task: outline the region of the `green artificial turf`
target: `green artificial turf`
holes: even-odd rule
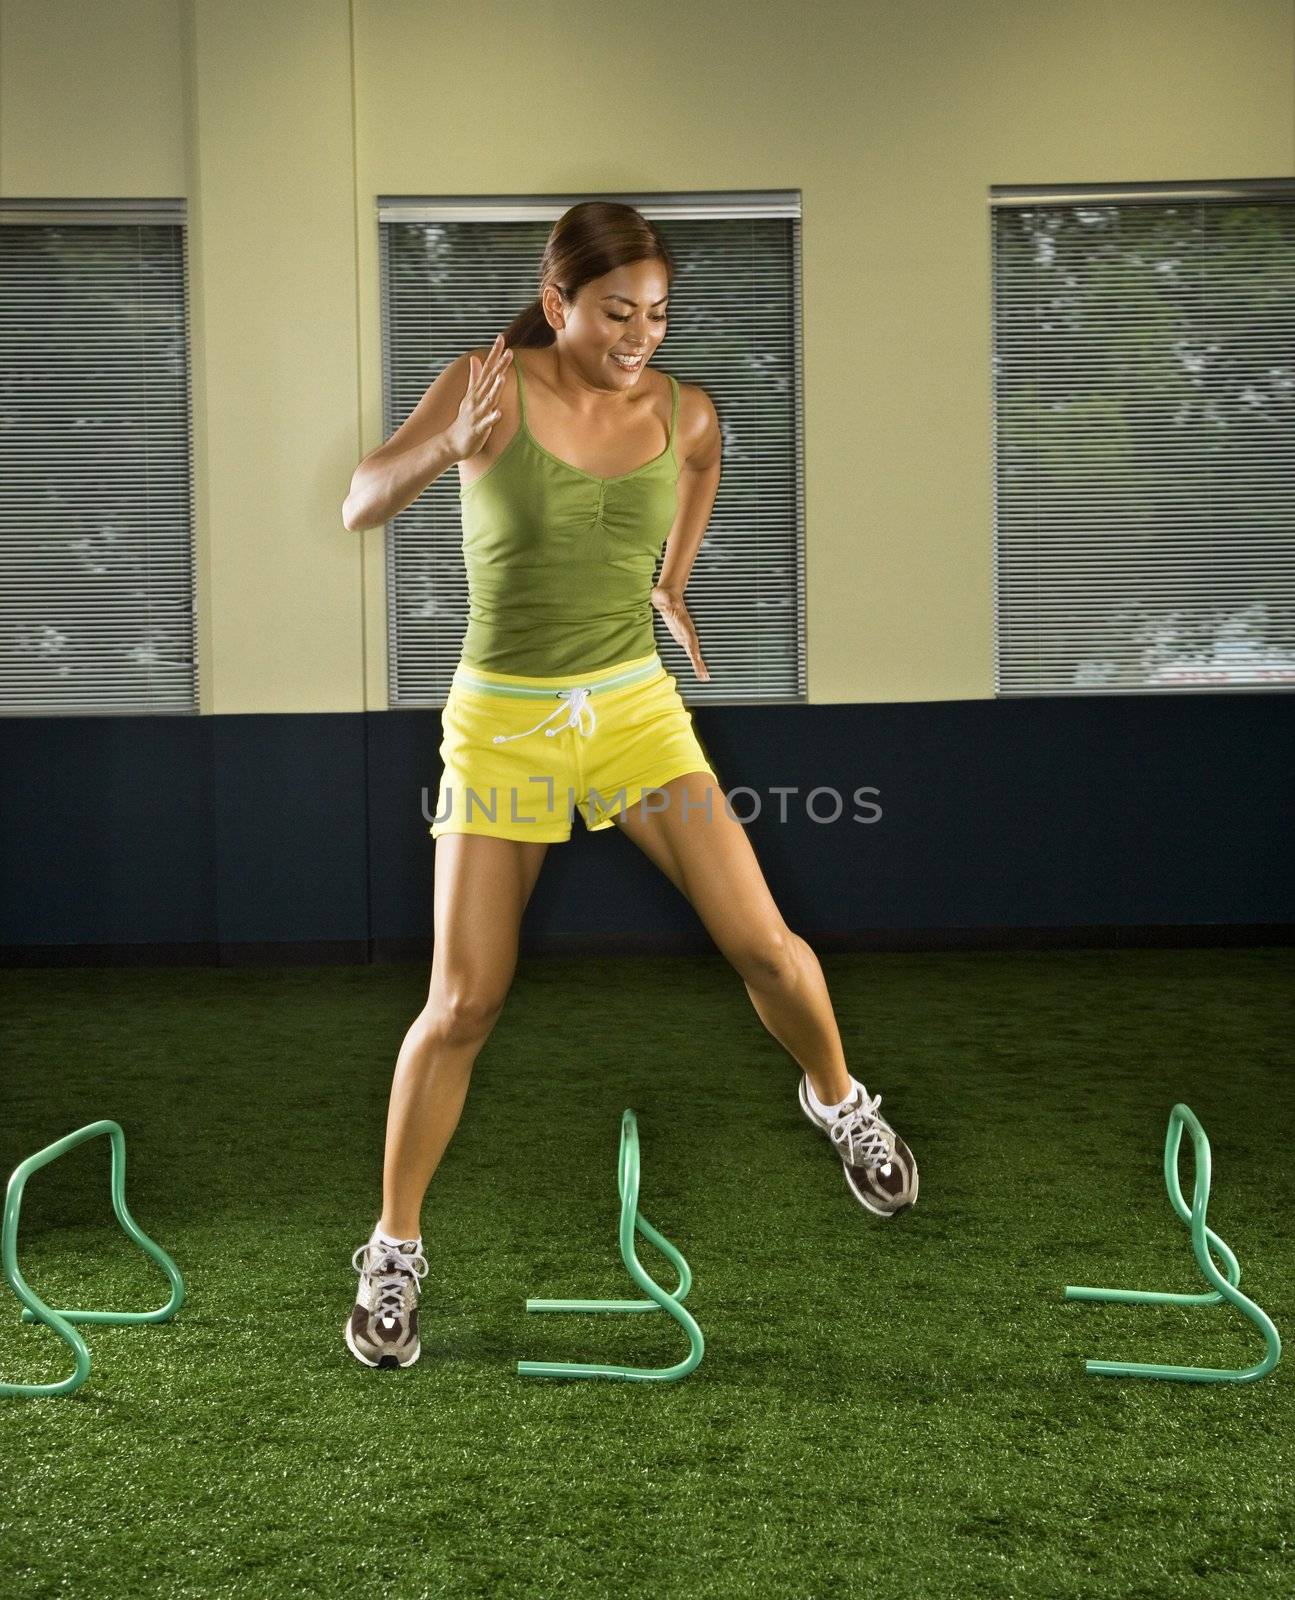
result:
[[[724,959],[524,959],[424,1208],[423,1357],[406,1372],[362,1368],[341,1338],[357,1282],[350,1257],[377,1220],[387,1091],[398,1046],[427,989],[425,968],[34,970],[1,973],[0,1178],[35,1149],[103,1116],[126,1129],[130,1210],[185,1273],[188,1301],[169,1325],[85,1328],[94,1365],[72,1397],[0,1400],[0,1593],[28,1596],[711,1596],[1288,1596],[1295,1591],[1292,1364],[1295,1347],[1290,950],[824,955],[848,1061],[913,1148],[922,1174],[918,1207],[894,1221],[871,1216],[848,1194],[838,1156],[797,1108],[797,1068],[762,1026]],[[1209,1223],[1238,1254],[1243,1290],[1271,1315],[1291,1349],[1273,1374],[1253,1384],[1198,1385],[1087,1376],[1084,1357],[1246,1367],[1263,1354],[1259,1334],[1231,1307],[1143,1307],[1066,1302],[1065,1283],[1195,1292],[1206,1288],[1164,1189],[1161,1162],[1167,1117],[1180,1099],[1203,1121],[1214,1155]],[[20,1258],[28,1282],[53,1305],[147,1310],[166,1299],[164,1277],[117,1229],[108,1204],[108,1141],[99,1139],[31,1177],[23,1207]],[[673,1364],[688,1344],[668,1315],[527,1315],[526,1297],[639,1297],[617,1254],[616,1156],[624,1107],[638,1113],[644,1216],[687,1257],[707,1353],[695,1373],[672,1385],[519,1377],[518,1358]],[[71,1369],[71,1354],[0,1288],[0,1378],[55,1381]],[[669,1289],[675,1276],[643,1240],[639,1259]],[[1183,1137],[1182,1186],[1192,1193],[1191,1139]]]

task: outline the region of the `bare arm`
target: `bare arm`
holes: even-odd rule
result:
[[[704,388],[688,385],[691,415],[686,440],[687,451],[679,477],[676,516],[667,540],[659,579],[651,594],[652,603],[678,643],[687,651],[698,678],[707,682],[711,675],[702,658],[696,632],[682,597],[711,515],[721,479],[722,435],[713,403]]]
[[[682,596],[712,512],[720,483],[722,435],[713,403],[704,388],[688,385],[691,414],[685,442],[686,451],[679,477],[676,515],[668,537],[657,589]]]
[[[428,388],[409,417],[386,442],[367,455],[356,468],[342,510],[343,525],[352,533],[385,524],[408,506],[451,465],[480,451],[500,413],[495,408],[500,384],[511,355],[499,338],[487,353],[468,352],[452,361]]]
[[[342,511],[342,520],[348,531],[357,532],[385,524],[409,505],[456,460],[444,433],[437,433],[395,455],[374,453],[364,459],[356,469]]]

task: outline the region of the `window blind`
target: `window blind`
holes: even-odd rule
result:
[[[6,201],[0,208],[0,714],[197,712],[190,410],[183,200],[122,202]]]
[[[798,701],[805,698],[805,628],[800,353],[800,194],[718,196],[615,196],[655,222],[675,260],[668,328],[653,365],[705,388],[715,404],[723,434],[722,482],[688,585],[685,596],[713,679],[699,684],[686,654],[653,613],[656,645],[688,704]],[[435,377],[464,350],[486,347],[538,293],[539,263],[553,221],[582,197],[424,200],[383,196],[379,201],[385,438],[404,421]],[[457,467],[452,467],[386,527],[390,705],[443,705],[468,621]]]
[[[1020,695],[1290,688],[1295,682],[1295,182],[1258,180],[1236,184],[992,191],[996,659],[998,693]]]

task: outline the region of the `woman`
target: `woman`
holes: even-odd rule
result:
[[[654,649],[654,608],[703,681],[710,678],[682,595],[718,491],[722,435],[707,392],[649,367],[665,333],[672,259],[654,226],[630,206],[586,201],[557,221],[543,255],[540,297],[485,351],[468,351],[438,377],[401,428],[357,469],[343,517],[352,530],[386,523],[453,462],[459,469],[470,618],[442,720],[444,773],[431,832],[436,841],[433,960],[428,1000],[406,1035],[396,1066],[387,1123],[382,1217],[352,1258],[361,1283],[344,1335],[353,1354],[368,1366],[410,1366],[420,1355],[417,1315],[420,1281],[428,1269],[419,1230],[423,1195],[459,1121],[473,1064],[499,1016],[515,971],[520,921],[549,845],[569,839],[576,808],[592,831],[617,824],[683,892],[743,980],[759,1018],[801,1067],[800,1108],[835,1144],[852,1195],[871,1212],[887,1218],[915,1203],[918,1181],[912,1154],[847,1067],[818,959],[779,915],[743,827],[732,815],[675,684]]]

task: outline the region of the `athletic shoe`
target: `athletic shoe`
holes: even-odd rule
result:
[[[411,1366],[419,1357],[421,1348],[418,1327],[418,1306],[420,1282],[430,1267],[416,1240],[405,1241],[400,1249],[383,1246],[372,1238],[353,1253],[352,1265],[360,1275],[358,1297],[343,1330],[348,1347],[358,1360],[370,1367],[391,1368]]]
[[[891,1217],[915,1205],[918,1193],[918,1171],[909,1147],[878,1111],[882,1096],[869,1097],[862,1086],[834,1121],[817,1114],[808,1100],[808,1081],[803,1072],[799,1087],[800,1106],[811,1122],[833,1141],[842,1160],[849,1189],[860,1204],[878,1216]]]

